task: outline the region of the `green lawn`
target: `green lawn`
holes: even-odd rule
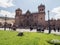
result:
[[[20,37],[22,36],[17,36],[18,32],[12,31],[0,31],[0,45],[52,45],[54,44],[49,44],[47,41],[54,39],[56,39],[60,40],[60,36],[59,35],[49,34],[43,33],[31,32],[24,32],[24,36]]]

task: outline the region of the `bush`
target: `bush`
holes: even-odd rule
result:
[[[60,40],[54,39],[49,41],[48,42],[48,43],[56,45],[60,45]]]
[[[23,32],[21,32],[17,34],[19,35],[17,36],[23,36]]]

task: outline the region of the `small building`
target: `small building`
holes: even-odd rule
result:
[[[6,21],[7,24],[12,24],[12,26],[15,22],[15,18],[8,18],[7,16]],[[5,17],[0,17],[0,27],[2,27],[4,25],[5,21]]]

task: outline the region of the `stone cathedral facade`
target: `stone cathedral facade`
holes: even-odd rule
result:
[[[34,13],[31,13],[28,9],[27,12],[24,14],[22,14],[22,10],[20,8],[16,9],[15,14],[16,12],[15,17],[15,25],[18,27],[29,28],[31,26],[33,26],[35,28],[38,26],[44,26],[45,22],[45,5],[42,4],[38,6],[38,11]]]

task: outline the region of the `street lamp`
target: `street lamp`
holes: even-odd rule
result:
[[[49,11],[50,12],[48,9],[48,25],[49,33],[51,33],[50,21]]]
[[[6,25],[7,15],[5,15],[5,20],[4,18],[5,21],[4,26],[4,30],[6,30]]]

